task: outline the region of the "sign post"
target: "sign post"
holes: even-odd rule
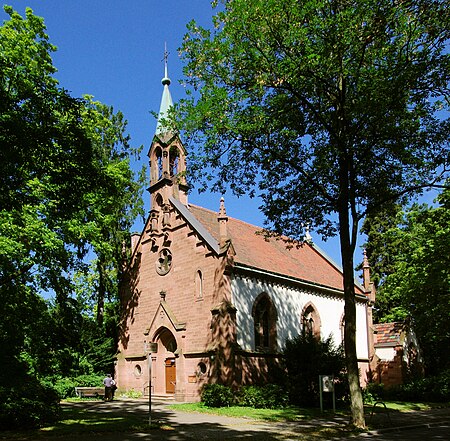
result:
[[[334,379],[333,375],[319,375],[319,379],[320,401],[320,408],[322,413],[323,411],[323,394],[324,392],[329,393],[330,391],[333,395],[333,412],[335,412],[335,398]]]
[[[157,343],[150,343],[144,342],[144,349],[148,354],[147,359],[148,357],[148,374],[149,396],[149,400],[148,404],[149,406],[148,417],[148,421],[149,427],[151,424],[151,402],[152,380],[152,356],[151,358],[152,353],[156,353],[157,351]]]
[[[148,419],[148,423],[150,427],[151,425],[151,376],[152,372],[151,366],[152,362],[151,357],[151,353],[149,349],[148,356],[148,375],[149,381],[148,379],[149,389],[149,399],[148,406],[149,404]]]

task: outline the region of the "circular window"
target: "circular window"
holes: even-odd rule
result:
[[[165,248],[159,252],[158,258],[156,262],[156,270],[159,275],[163,275],[167,274],[170,270],[172,266],[172,255],[169,249]]]
[[[205,363],[201,362],[198,365],[198,373],[202,375],[206,374],[207,370],[207,367]]]
[[[135,364],[134,373],[136,377],[137,377],[141,376],[142,372],[142,370],[141,366],[137,364],[136,366]]]

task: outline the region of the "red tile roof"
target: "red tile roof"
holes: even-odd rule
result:
[[[376,337],[375,346],[396,346],[401,344],[401,334],[404,329],[404,323],[398,322],[393,322],[389,323],[374,324],[374,329],[376,333]]]
[[[295,278],[336,289],[343,290],[343,280],[342,273],[314,247],[306,243],[300,247],[287,248],[284,241],[273,238],[268,239],[259,233],[261,228],[228,216],[227,229],[228,234],[236,253],[235,262],[254,268]],[[219,240],[219,224],[217,220],[217,213],[198,206],[190,205],[189,210],[217,241]],[[355,287],[356,293],[363,293],[359,288]]]

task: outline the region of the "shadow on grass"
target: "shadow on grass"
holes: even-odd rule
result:
[[[194,418],[179,417],[164,405],[155,406],[152,416],[153,425],[149,428],[148,421],[148,404],[141,401],[134,401],[105,403],[97,401],[89,402],[62,402],[63,415],[62,420],[53,426],[31,431],[0,433],[0,440],[25,441],[36,440],[40,441],[53,440],[83,441],[88,440],[107,441],[162,440],[242,440],[247,439],[272,441],[290,439],[294,436],[299,441],[314,439],[318,441],[343,436],[342,428],[339,424],[325,427],[300,422],[305,418],[293,409],[289,410],[291,423],[287,422],[282,427],[269,422],[276,417],[280,420],[281,415],[286,416],[285,411],[275,412],[273,417],[264,421],[257,421],[250,419],[231,424],[229,420],[224,419],[222,423],[215,418]]]
[[[152,427],[148,423],[148,403],[142,400],[118,401],[105,403],[101,401],[75,401],[62,403],[63,416],[60,422],[52,426],[37,430],[17,432],[0,432],[0,440],[23,441],[37,440],[42,441],[84,441],[88,440],[105,441],[166,440],[171,441],[188,440],[242,440],[247,439],[268,441],[294,439],[301,441],[310,440],[345,439],[358,433],[348,425],[350,415],[348,410],[341,410],[334,414],[329,411],[322,413],[317,409],[288,408],[275,410],[240,408],[233,415],[233,409],[228,408],[218,409],[203,408],[203,412],[230,417],[248,418],[237,421],[197,415],[190,418],[186,411],[199,413],[200,405],[175,405],[170,408],[160,402],[152,407]],[[390,416],[394,421],[401,421],[406,425],[408,421],[417,421],[417,416],[428,423],[437,416],[423,411],[423,406],[406,406],[397,405],[397,408],[389,408]],[[389,426],[384,409],[376,408],[369,428],[380,428]],[[371,406],[366,406],[366,416],[370,416]],[[448,408],[442,412],[450,413]]]

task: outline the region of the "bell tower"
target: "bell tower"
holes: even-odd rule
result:
[[[150,185],[148,189],[151,200],[151,207],[150,214],[152,231],[159,227],[170,226],[170,207],[169,198],[175,198],[185,205],[187,205],[187,186],[185,177],[186,167],[186,151],[179,137],[177,130],[171,126],[170,115],[170,109],[174,106],[169,88],[171,82],[168,77],[167,60],[169,55],[166,49],[164,54],[165,72],[163,80],[162,78],[163,91],[156,129],[148,155],[150,164]]]

